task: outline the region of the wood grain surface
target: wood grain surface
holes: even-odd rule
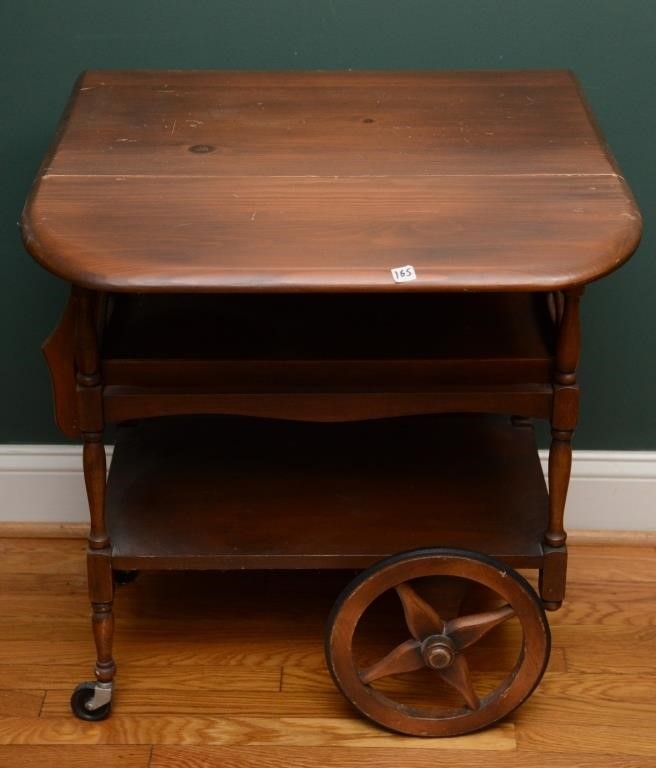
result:
[[[550,615],[555,646],[549,670],[535,694],[503,724],[480,734],[445,740],[419,740],[389,734],[357,717],[331,683],[322,659],[322,628],[331,603],[350,575],[342,572],[313,573],[301,578],[299,573],[142,574],[135,583],[118,590],[116,656],[119,668],[114,715],[105,723],[83,723],[68,712],[70,689],[92,669],[93,646],[89,636],[83,548],[79,540],[0,540],[0,545],[0,675],[0,764],[5,768],[80,766],[94,763],[131,768],[202,768],[217,765],[233,768],[367,768],[426,768],[446,759],[450,765],[531,768],[650,768],[656,765],[656,744],[653,737],[656,639],[656,550],[652,547],[570,547],[569,595],[561,611]],[[40,611],[50,602],[68,618],[54,623]]]
[[[107,517],[114,568],[349,568],[366,566],[394,553],[429,546],[456,546],[493,555],[516,567],[541,567],[542,541],[547,522],[547,493],[531,429],[514,427],[509,418],[450,416],[323,425],[274,421],[202,418],[145,421],[137,427],[120,427],[108,482]],[[461,519],[470,521],[464,531]]]
[[[86,72],[78,82],[51,152],[44,162],[22,219],[25,246],[44,266],[69,281],[102,291],[368,291],[549,290],[589,282],[611,271],[631,255],[640,238],[640,216],[570,73],[557,71],[531,72],[122,72]],[[394,284],[389,270],[410,263],[418,275],[412,283]]]

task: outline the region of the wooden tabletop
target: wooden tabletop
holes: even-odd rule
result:
[[[613,270],[630,256],[639,242],[642,224],[634,201],[599,135],[573,76],[566,71],[400,72],[88,71],[78,80],[53,147],[39,173],[23,214],[23,240],[41,265],[70,282],[104,291],[389,291],[550,290],[584,284]],[[412,264],[417,278],[397,284],[390,270]]]

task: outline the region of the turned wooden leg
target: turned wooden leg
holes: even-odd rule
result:
[[[110,715],[114,676],[116,669],[112,654],[114,627],[113,605],[114,585],[111,562],[111,549],[105,521],[106,458],[101,432],[84,432],[83,465],[91,521],[87,555],[88,589],[92,612],[92,630],[96,647],[95,682],[84,682],[76,687],[71,698],[71,706],[75,715],[81,719],[95,721],[101,720]]]
[[[105,519],[106,459],[102,433],[84,433],[83,462],[84,476],[90,515],[89,547],[94,550],[103,549],[109,545],[109,540],[106,530]]]
[[[75,288],[74,292],[76,311],[75,339],[76,387],[77,415],[83,439],[83,468],[90,515],[90,532],[88,542],[87,563],[89,596],[92,608],[92,626],[97,654],[95,669],[96,682],[83,682],[76,687],[71,698],[71,707],[77,717],[87,720],[102,720],[110,714],[115,666],[112,656],[114,621],[112,609],[114,587],[112,575],[110,542],[105,520],[106,458],[103,440],[104,415],[99,346],[97,334],[97,296],[90,291]]]
[[[560,547],[566,542],[566,533],[564,529],[564,513],[571,471],[572,452],[571,443],[574,430],[562,430],[552,429],[552,440],[549,455],[548,469],[549,491],[549,527],[545,537],[548,544],[553,547]]]
[[[113,633],[114,635],[113,598],[114,587],[112,576],[111,562],[109,556],[90,549],[87,557],[89,592],[89,596],[92,608],[92,626],[97,655],[95,674],[97,681],[103,683],[112,683],[115,671],[115,665],[112,655]]]
[[[75,715],[81,719],[95,721],[104,719],[110,714],[114,677],[116,669],[112,654],[114,627],[113,605],[114,585],[112,573],[110,543],[105,523],[106,457],[101,433],[86,432],[84,436],[83,465],[91,522],[87,554],[88,591],[92,610],[92,628],[96,649],[95,682],[84,682],[76,687],[71,698],[71,706]]]
[[[115,664],[112,657],[112,646],[114,627],[114,621],[112,609],[114,589],[108,536],[105,521],[106,456],[101,433],[85,433],[84,438],[83,461],[85,481],[89,505],[91,521],[87,562],[89,598],[92,606],[92,627],[97,653],[97,658],[95,672],[97,680],[102,683],[111,683],[115,672]]]
[[[91,518],[91,528],[89,532],[89,549],[87,557],[87,569],[89,585],[89,598],[93,612],[92,621],[93,635],[96,645],[96,679],[102,683],[111,683],[116,669],[112,655],[112,643],[114,635],[114,615],[111,610],[114,597],[114,584],[109,546],[109,539],[105,525],[105,507],[106,465],[105,450],[101,433],[85,433],[83,455],[84,475]]]
[[[540,590],[543,600],[555,609],[564,597],[564,577],[566,566],[564,515],[572,462],[572,440],[578,416],[579,392],[576,376],[580,350],[580,322],[579,311],[582,289],[573,289],[562,294],[559,305],[559,311],[553,316],[559,323],[555,359],[553,405],[551,424],[551,442],[548,467],[549,501],[549,519],[545,539],[545,566],[540,575]]]

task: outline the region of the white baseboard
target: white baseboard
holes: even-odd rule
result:
[[[81,446],[71,445],[0,445],[0,522],[33,523],[87,523],[89,519],[82,470]],[[106,448],[108,461],[111,460],[112,446]]]
[[[582,530],[656,531],[656,451],[575,451],[571,483],[567,506],[566,523],[568,528]],[[88,517],[81,466],[81,450],[79,446],[50,445],[0,445],[0,523],[87,523]],[[546,452],[541,451],[540,456],[546,469]],[[109,460],[112,448],[107,449]]]

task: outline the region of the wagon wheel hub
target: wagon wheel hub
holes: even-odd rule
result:
[[[428,667],[436,670],[443,669],[450,666],[454,662],[456,651],[454,644],[448,636],[444,635],[433,635],[425,639],[421,645],[421,651],[424,662]]]
[[[513,608],[509,605],[487,612],[462,616],[447,621],[443,620],[436,610],[420,596],[409,582],[401,582],[395,588],[402,605],[407,627],[412,638],[400,644],[384,657],[365,669],[359,671],[359,678],[365,684],[369,684],[381,678],[413,671],[426,667],[434,671],[447,683],[460,693],[467,707],[473,711],[479,709],[481,702],[474,689],[468,663],[462,651],[474,644],[492,629],[515,615]]]

